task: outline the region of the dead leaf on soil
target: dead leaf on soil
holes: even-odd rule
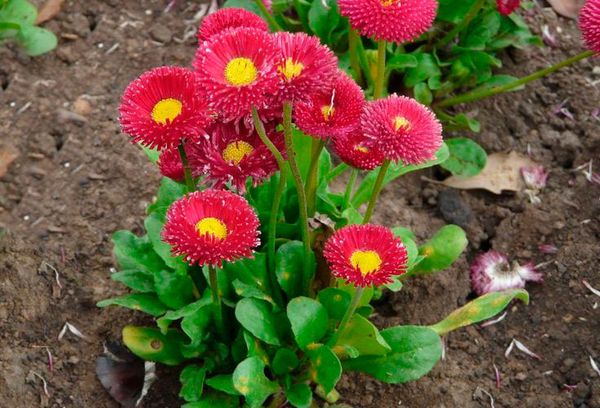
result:
[[[548,0],[548,1],[556,12],[566,17],[574,19],[577,18],[580,9],[586,1],[584,0]]]
[[[500,194],[504,191],[519,191],[525,188],[525,184],[520,173],[520,168],[536,165],[533,161],[527,157],[515,152],[510,152],[509,154],[501,153],[495,153],[488,156],[487,163],[484,169],[478,175],[468,178],[460,178],[453,175],[442,182],[443,185],[459,189],[484,189],[496,194]]]
[[[36,21],[37,26],[38,25],[50,20],[57,15],[60,11],[64,0],[47,0],[45,4],[40,8]]]
[[[4,145],[0,144],[0,177],[3,177],[7,172],[10,165],[19,155],[19,153],[17,149],[10,145]]]

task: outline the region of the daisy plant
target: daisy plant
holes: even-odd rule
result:
[[[480,132],[480,123],[469,112],[466,104],[506,92],[520,91],[529,83],[599,53],[600,35],[600,0],[586,0],[580,15],[579,23],[587,50],[580,52],[565,60],[520,78],[501,73],[502,64],[501,52],[510,47],[523,48],[531,46],[542,46],[543,42],[529,30],[526,20],[542,10],[536,2],[517,0],[275,0],[271,2],[240,0],[227,0],[224,7],[244,7],[264,17],[273,30],[303,31],[317,36],[339,56],[340,67],[349,74],[373,97],[396,93],[411,96],[434,111],[446,131],[467,132]],[[448,146],[452,161],[461,165],[440,165],[446,170],[458,176],[467,177],[475,175],[485,167],[487,157],[485,152],[472,138],[456,137]]]
[[[372,93],[340,68],[338,56],[317,37],[304,33],[270,32],[275,17],[266,20],[246,10],[227,7],[205,18],[198,30],[199,45],[190,67],[155,67],[131,82],[124,91],[119,114],[122,130],[149,155],[164,177],[155,200],[148,208],[142,237],[125,230],[113,234],[114,255],[121,269],[110,276],[130,288],[132,293],[99,302],[99,306],[119,305],[155,316],[157,327],[125,326],[122,342],[138,357],[167,365],[183,365],[180,394],[187,408],[221,407],[315,407],[338,401],[336,386],[344,370],[365,373],[387,383],[402,383],[423,377],[441,360],[443,336],[455,329],[487,319],[504,309],[514,299],[529,300],[523,289],[493,291],[490,281],[510,272],[503,266],[483,266],[485,294],[435,324],[420,326],[406,324],[379,329],[370,320],[375,312],[371,302],[380,298],[383,291],[398,291],[414,278],[447,269],[467,246],[464,230],[448,224],[421,244],[410,230],[402,226],[376,225],[374,215],[381,189],[404,174],[445,162],[450,153],[442,138],[442,125],[433,110],[412,97],[385,93],[381,75]],[[424,33],[433,22],[437,3],[423,0],[391,14],[390,24],[384,24],[383,15],[356,8],[351,0],[339,3],[353,12],[351,19],[368,19],[363,28],[380,40],[378,73],[386,73],[387,41],[405,41]],[[396,7],[395,1],[366,2],[368,6]],[[418,24],[408,24],[411,12],[421,17]],[[512,275],[530,280],[521,267]]]

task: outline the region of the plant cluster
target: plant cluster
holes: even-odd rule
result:
[[[27,0],[0,0],[0,43],[7,41],[15,41],[29,56],[37,56],[48,52],[55,48],[57,44],[57,38],[52,32],[43,28],[35,26],[38,13],[36,7]]]
[[[434,22],[438,2],[431,0],[341,0],[337,3],[295,1],[289,5],[296,13],[278,14],[276,5],[256,0],[257,14],[238,8],[223,9],[205,18],[198,31],[199,44],[191,68],[159,67],[146,72],[126,87],[119,112],[123,131],[140,144],[165,176],[144,223],[146,234],[140,237],[126,230],[113,235],[114,254],[122,270],[111,275],[134,293],[100,302],[99,306],[119,305],[154,315],[158,328],[130,326],[123,328],[123,342],[140,358],[169,365],[187,364],[181,373],[181,397],[187,401],[186,408],[283,406],[316,407],[316,395],[332,404],[339,396],[335,388],[344,370],[365,373],[390,384],[416,380],[430,371],[441,357],[443,334],[494,316],[516,298],[528,301],[527,291],[516,289],[487,293],[430,326],[399,325],[380,330],[369,320],[375,309],[369,304],[387,290],[397,291],[413,277],[441,271],[454,263],[468,243],[460,227],[448,224],[422,244],[406,227],[371,224],[381,188],[403,175],[447,161],[450,155],[437,114],[419,98],[386,94],[387,85],[398,71],[416,80],[412,86],[438,92],[448,86],[451,92],[469,83],[482,85],[474,71],[458,80],[446,63],[473,52],[466,46],[438,47],[429,32],[460,27],[448,42],[486,37],[485,44],[497,40],[504,20],[514,45],[516,29],[483,2],[468,5],[461,21]],[[488,281],[505,270],[506,260],[481,262],[483,293],[491,286]],[[490,35],[472,32],[491,23],[473,23],[481,16],[500,22]],[[320,37],[286,31],[268,32],[285,24],[293,28],[308,27]],[[435,61],[436,75],[422,77],[424,59]],[[375,68],[363,64],[371,58],[364,43],[377,45]],[[345,57],[360,56],[358,65],[344,73]],[[352,52],[335,56],[347,34]],[[516,271],[524,280],[537,278],[523,267]],[[374,39],[361,40],[354,28]]]

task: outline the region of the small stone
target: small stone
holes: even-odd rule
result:
[[[82,97],[78,97],[73,104],[73,112],[74,112],[78,114],[86,116],[90,113],[92,109],[91,105],[88,100]]]
[[[151,38],[159,42],[164,43],[169,43],[171,40],[172,36],[172,32],[165,26],[161,24],[156,24],[158,25],[155,25],[151,28],[150,33]]]
[[[520,372],[515,375],[515,379],[519,381],[523,381],[527,379],[527,374],[523,372]]]
[[[438,208],[443,218],[447,222],[461,226],[463,228],[467,226],[472,218],[472,211],[468,204],[463,200],[459,192],[453,189],[447,189],[440,192],[438,199]]]

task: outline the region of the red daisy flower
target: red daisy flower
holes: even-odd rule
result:
[[[308,100],[313,93],[326,91],[330,86],[338,70],[337,65],[337,59],[332,51],[327,47],[321,44],[318,37],[310,36],[304,33],[294,33],[283,32],[275,34],[275,41],[279,47],[283,58],[277,68],[280,75],[281,87],[281,99],[289,101],[295,101]]]
[[[341,278],[353,285],[363,287],[373,285],[378,286],[392,282],[391,276],[405,274],[407,266],[407,251],[401,240],[395,236],[390,229],[377,225],[367,224],[365,225],[351,225],[338,230],[326,243],[324,249],[324,255],[334,276]]]
[[[336,79],[330,88],[325,91],[312,95],[309,101],[297,103],[294,113],[296,125],[305,133],[313,137],[324,138],[344,135],[354,130],[360,124],[360,118],[365,102],[363,91],[349,76],[341,71],[338,71]]]
[[[233,30],[229,30],[213,37],[208,41],[201,44],[195,58],[194,65],[201,83],[205,89],[211,106],[222,114],[224,121],[242,119],[249,115],[253,105],[260,109],[265,108],[276,93],[279,81],[279,75],[276,66],[280,59],[278,50],[271,35],[261,30],[253,28],[241,28]]]
[[[200,135],[203,128],[207,126],[211,120],[204,97],[199,84],[193,72],[187,69],[179,67],[159,67],[146,72],[128,85],[124,93],[120,107],[120,121],[123,131],[133,137],[133,142],[139,142],[147,147],[160,149],[178,145],[182,138],[193,138]]]
[[[361,131],[358,129],[348,134],[332,138],[334,152],[338,155],[341,160],[353,167],[363,170],[372,170],[382,164],[384,160],[384,154],[376,148],[367,146],[368,141],[364,136]]]
[[[268,24],[259,16],[247,10],[239,8],[223,8],[205,17],[202,21],[197,34],[199,43],[210,39],[215,35],[219,34],[226,30],[244,27],[249,28],[254,28],[262,31],[269,32]]]
[[[195,145],[190,150],[189,160],[195,176],[206,175],[206,182],[212,182],[214,188],[223,188],[229,183],[241,193],[245,193],[246,181],[250,177],[255,187],[278,170],[278,165],[274,157],[255,131],[249,131],[242,127],[238,128],[233,124],[218,124],[212,130],[210,138]],[[267,126],[268,135],[280,152],[284,150],[284,144],[283,133],[275,131],[274,126]]]
[[[508,16],[520,6],[521,0],[497,0],[496,2],[498,11],[503,15]]]
[[[436,0],[337,0],[341,14],[349,18],[351,26],[365,36],[380,40],[401,43],[412,41],[425,32],[431,27],[436,16],[438,4]]]
[[[382,152],[387,158],[396,162],[401,161],[405,164],[419,164],[434,158],[436,152],[442,144],[442,127],[433,112],[415,100],[404,96],[391,95],[391,96],[367,104],[361,120],[362,131],[371,144]]]
[[[600,0],[588,0],[580,11],[579,22],[580,29],[581,29],[586,46],[591,50],[600,53]]]
[[[172,253],[176,256],[183,255],[188,263],[192,264],[220,266],[223,261],[234,261],[240,258],[252,257],[253,249],[259,245],[259,221],[253,209],[243,197],[227,191],[211,189],[192,193],[173,203],[168,210],[164,227],[162,233],[162,239],[172,246]]]
[[[157,163],[161,174],[166,177],[178,182],[182,182],[185,178],[183,165],[180,156],[179,152],[177,147],[171,147],[163,150],[160,155]],[[186,152],[190,149],[186,147]]]

